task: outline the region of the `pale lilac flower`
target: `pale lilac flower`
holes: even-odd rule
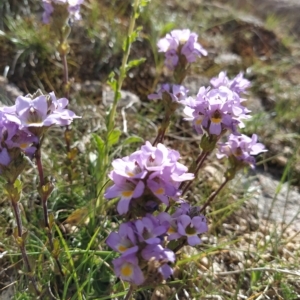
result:
[[[120,201],[118,203],[117,209],[119,213],[119,214],[123,214],[127,213],[129,209],[129,205],[132,198],[137,198],[141,196],[143,194],[145,186],[143,182],[141,181],[136,182],[130,181],[123,177],[113,172],[108,176],[114,181],[114,185],[108,188],[107,189],[104,195],[107,199],[115,198],[117,197],[121,197]]]
[[[136,161],[135,161],[130,157],[126,156],[128,157],[124,157],[121,159],[117,159],[112,162],[112,166],[114,167],[114,172],[119,175],[129,179],[143,179],[147,175],[147,171],[143,169],[143,171],[141,168]]]
[[[67,108],[67,107],[69,103],[68,99],[64,98],[57,99],[53,91],[49,93],[50,97],[51,101],[50,100],[50,105],[48,105],[48,115],[52,114],[58,119],[58,123],[55,124],[62,126],[70,125],[74,119],[82,117],[77,116],[74,112],[68,109]]]
[[[128,212],[131,200],[137,197],[140,205],[148,212],[148,208],[152,209],[158,205],[152,205],[159,200],[167,205],[169,204],[169,199],[177,200],[181,193],[179,189],[180,183],[187,180],[192,180],[195,176],[191,173],[187,173],[188,169],[177,160],[180,158],[179,152],[168,148],[160,143],[155,147],[151,145],[148,141],[139,150],[121,159],[114,160],[112,164],[114,168],[108,176],[115,183],[105,191],[105,197],[109,199],[117,197],[121,198],[118,205],[118,211],[121,215]],[[142,194],[148,195],[142,204],[143,199]],[[147,197],[153,193],[153,200]],[[152,203],[149,207],[150,199]]]
[[[163,98],[164,93],[165,93],[171,97],[173,103],[174,102],[180,102],[186,99],[188,91],[184,86],[180,85],[163,84],[157,93],[148,95],[148,99],[153,100],[162,100]]]
[[[177,192],[177,188],[174,185],[168,184],[162,180],[158,179],[154,180],[149,179],[148,181],[147,179],[147,186],[158,199],[163,203],[167,205],[169,204],[169,197],[175,197]]]
[[[210,134],[219,136],[224,130],[228,130],[234,134],[238,135],[237,127],[244,127],[242,120],[247,119],[251,116],[247,115],[250,111],[240,103],[245,99],[240,98],[239,94],[243,89],[247,85],[241,77],[243,75],[238,75],[231,83],[227,77],[225,72],[221,72],[218,78],[214,78],[211,82],[217,88],[203,87],[200,88],[196,98],[189,97],[181,102],[186,105],[184,112],[187,116],[186,120],[192,121],[195,129],[199,134],[203,134],[204,130]],[[243,82],[240,86],[239,82]]]
[[[119,228],[119,230],[117,233],[115,232],[110,233],[110,234],[106,240],[107,245],[117,252],[118,252],[124,255],[129,255],[137,252],[138,250],[137,242],[135,234],[133,228],[134,228],[131,222],[126,222],[128,223],[122,223]]]
[[[192,224],[196,223],[201,220],[201,226],[199,227],[196,226],[195,233],[194,235],[197,235],[206,231],[204,224],[202,223],[206,221],[202,215],[199,216],[200,207],[192,207],[187,203],[182,203],[171,216],[165,212],[160,213],[157,217],[161,224],[163,224],[168,227],[167,236],[169,241],[178,239],[183,236],[188,235],[182,231],[188,226],[184,223],[185,219],[192,221]],[[202,232],[198,231],[200,230],[205,230]],[[195,216],[197,218],[194,220]]]
[[[5,166],[9,165],[9,164],[11,161],[11,159],[6,148],[2,148],[1,150],[0,148],[0,165]],[[0,173],[1,171],[1,166],[0,168]]]
[[[163,169],[167,166],[173,165],[172,164],[172,163],[168,157],[169,151],[164,145],[160,143],[155,147],[154,147],[147,141],[145,145],[141,147],[141,150],[136,152],[131,157],[135,157],[138,164],[146,169],[147,171],[152,172],[162,172]]]
[[[146,216],[141,219],[135,221],[136,234],[137,234],[139,242],[144,242],[148,244],[159,244],[161,241],[161,237],[166,233],[168,228],[165,224],[160,224],[159,220],[151,214],[147,214]]]
[[[161,224],[164,224],[168,228],[167,232],[168,240],[173,240],[178,239],[182,236],[178,233],[177,218],[177,217],[169,214],[165,212],[161,212],[157,217]]]
[[[217,156],[219,159],[225,157],[223,156],[229,157],[233,157],[239,161],[248,164],[253,168],[255,167],[255,158],[251,155],[256,155],[263,152],[266,152],[265,146],[262,144],[257,142],[258,138],[256,134],[253,134],[251,138],[245,135],[236,136],[231,134],[228,138],[228,142],[224,143],[220,143],[218,146],[218,151]]]
[[[207,51],[197,42],[199,36],[195,33],[191,33],[189,29],[182,30],[173,30],[163,38],[158,41],[157,45],[159,49],[159,52],[165,52],[165,63],[170,69],[174,69],[178,64],[180,60],[180,56],[184,57],[187,63],[193,62],[199,57],[207,55]]]
[[[224,86],[228,88],[239,95],[246,92],[246,89],[250,87],[251,85],[250,81],[244,78],[242,72],[239,73],[236,77],[231,80],[228,78],[226,72],[223,71],[219,73],[218,77],[215,77],[210,80],[211,85],[215,88],[220,88],[218,87]]]
[[[65,5],[71,18],[76,19],[74,20],[79,20],[81,19],[80,12],[80,5],[85,1],[83,0],[43,0],[43,6],[44,10],[43,15],[43,23],[48,24],[52,15],[55,14],[55,5]]]
[[[175,262],[175,253],[171,250],[167,248],[162,247],[162,245],[158,244],[154,245],[147,245],[143,250],[141,253],[142,257],[147,261],[154,258],[156,260],[160,262],[165,262],[158,269],[159,272],[163,275],[164,279],[165,279],[169,278],[173,273],[173,269],[166,263],[171,262],[171,263]]]
[[[54,109],[49,111],[48,108],[49,103],[46,96],[41,95],[33,99],[29,97],[19,96],[16,100],[16,104],[13,111],[5,114],[8,120],[15,122],[20,125],[20,129],[26,128],[41,127],[45,128],[50,126],[55,125],[63,126],[71,124],[74,118],[80,118],[74,114],[74,112],[64,108],[68,104],[65,102],[64,106],[59,105],[56,108],[54,104]]]
[[[166,279],[170,277],[174,273],[172,268],[167,264],[164,264],[158,268],[158,270],[162,275],[164,279]]]
[[[182,203],[176,210],[172,215],[173,218],[177,218],[182,215],[187,215],[185,214],[189,215],[189,211],[190,212],[192,208],[190,204],[188,203]]]
[[[144,275],[140,267],[139,266],[139,262],[137,257],[133,254],[130,255],[122,256],[118,258],[113,260],[112,262],[114,266],[114,270],[117,276],[121,278],[123,280],[137,285],[141,285],[144,281],[145,280]]]
[[[7,148],[9,152],[14,150],[10,150],[14,148],[19,148],[26,156],[32,157],[36,150],[36,147],[32,145],[38,143],[38,137],[25,130],[21,130],[18,125],[20,121],[17,116],[10,114],[14,112],[15,108],[11,109],[8,107],[3,107],[3,111],[8,111],[9,113],[0,112],[0,138],[3,147]],[[15,122],[10,121],[14,120]]]
[[[187,237],[187,241],[189,245],[194,246],[199,244],[202,242],[201,241],[198,235],[208,231],[208,229],[205,217],[203,216],[195,216],[191,218],[190,216],[186,215],[182,215],[178,217],[177,224],[178,228],[178,232],[181,236],[185,236]]]

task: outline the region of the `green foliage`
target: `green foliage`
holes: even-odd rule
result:
[[[299,296],[297,294],[294,290],[292,286],[289,284],[287,284],[283,282],[281,282],[280,285],[281,291],[282,289],[283,298],[287,300],[294,300],[298,299]]]

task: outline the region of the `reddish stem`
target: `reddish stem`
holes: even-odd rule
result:
[[[201,208],[199,212],[199,213],[204,212],[204,211],[209,204],[213,201],[218,194],[230,180],[230,179],[226,177],[225,181],[223,182],[217,190],[212,193],[206,201],[204,205]]]
[[[47,235],[49,242],[51,251],[55,250],[54,249],[52,230],[49,222],[49,218],[47,205],[48,197],[43,192],[42,194],[42,203],[44,220],[45,228],[47,228]],[[44,175],[42,161],[41,156],[41,152],[40,145],[41,147],[40,143],[37,148],[37,150],[35,156],[37,164],[38,174],[39,172],[40,188],[42,188],[45,184]],[[62,269],[62,267],[58,259],[56,258],[55,258],[59,271],[62,276],[64,276]]]
[[[37,283],[35,278],[32,274],[32,270],[30,265],[25,246],[25,243],[23,235],[22,222],[18,203],[12,199],[11,198],[11,202],[15,216],[16,221],[17,225],[18,234],[18,238],[21,238],[17,242],[21,252],[23,261],[26,269],[27,275],[31,282],[34,289],[36,295],[39,296],[40,292],[37,286]]]
[[[191,185],[195,179],[196,179],[199,172],[199,171],[203,165],[203,164],[205,160],[208,156],[211,153],[209,152],[202,152],[199,156],[196,161],[196,168],[194,172],[194,176],[195,176],[193,180],[189,181],[182,191],[182,195],[184,195],[188,190]]]

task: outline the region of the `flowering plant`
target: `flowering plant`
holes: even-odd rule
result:
[[[188,29],[175,29],[157,42],[157,50],[164,55],[164,68],[174,77],[147,96],[150,101],[161,101],[164,108],[162,121],[155,137],[147,136],[143,144],[129,150],[122,146],[142,141],[139,137],[130,136],[117,148],[122,133],[116,125],[117,106],[122,94],[121,87],[129,69],[142,63],[142,59],[129,61],[131,44],[139,37],[139,29],[135,29],[135,21],[148,1],[135,0],[129,25],[129,31],[124,41],[122,65],[117,73],[110,73],[108,83],[115,93],[111,106],[105,112],[100,131],[92,134],[94,144],[89,145],[90,149],[78,142],[78,148],[72,146],[73,136],[71,125],[79,117],[68,106],[70,97],[73,79],[69,80],[67,56],[70,50],[68,39],[74,21],[80,18],[79,10],[84,0],[43,0],[43,23],[56,50],[57,64],[62,68],[61,92],[63,96],[56,98],[54,91],[46,94],[39,90],[35,93],[17,97],[13,106],[0,107],[0,175],[5,181],[5,190],[14,212],[16,224],[13,234],[25,267],[25,274],[29,280],[37,299],[49,298],[82,300],[91,297],[99,297],[92,294],[97,288],[101,289],[101,298],[113,297],[101,284],[109,285],[114,282],[114,293],[121,284],[124,289],[130,286],[124,299],[128,300],[137,287],[154,288],[178,277],[176,269],[185,249],[195,247],[201,252],[203,237],[209,230],[210,217],[208,207],[228,182],[233,179],[237,172],[246,167],[255,168],[255,155],[267,151],[255,133],[250,139],[239,131],[245,126],[244,121],[250,119],[250,112],[245,105],[247,93],[250,83],[242,72],[231,79],[224,70],[211,79],[209,86],[200,86],[197,95],[190,95],[183,82],[192,65],[202,58],[212,54],[199,43],[198,35]],[[22,182],[28,161],[37,172],[37,197],[42,209],[35,209],[42,215],[43,227],[38,229],[45,234],[35,241],[34,247],[40,247],[45,253],[39,257],[46,267],[34,267],[27,254],[28,234],[22,223],[20,200],[22,196]],[[213,156],[227,161],[222,183],[207,198],[194,202],[192,188],[208,158]],[[178,117],[178,109],[185,115],[180,114],[188,129],[199,135],[199,152],[187,162],[166,138],[172,120]],[[48,164],[61,169],[50,172],[51,176],[46,176],[42,160],[46,137],[54,126],[64,126],[66,160]],[[65,194],[71,197],[77,197],[83,206],[67,216],[59,217],[60,212],[65,213],[65,209],[48,208],[48,202],[61,197],[64,201]],[[61,185],[66,186],[66,193],[52,193],[55,187],[54,175],[62,176]],[[87,166],[85,176],[77,176],[75,169],[81,167],[83,159]],[[37,280],[36,272],[47,277],[45,286]],[[91,186],[86,186],[86,177],[91,178]],[[93,3],[87,2],[86,8],[92,7]],[[79,181],[84,182],[78,192]],[[70,285],[76,286],[76,295],[73,290]],[[122,150],[129,151],[124,157]],[[84,153],[89,153],[88,157],[83,158]],[[87,260],[92,268],[86,267]],[[90,201],[85,201],[90,193]],[[104,221],[99,225],[99,219]]]
[[[185,245],[195,246],[201,243],[200,235],[208,231],[207,219],[202,214],[228,181],[232,179],[237,171],[247,165],[254,167],[255,163],[254,155],[266,151],[263,145],[257,142],[257,136],[253,135],[252,139],[240,134],[238,128],[244,127],[242,120],[250,118],[249,111],[242,103],[246,100],[241,96],[251,84],[241,73],[231,80],[227,76],[225,72],[221,72],[218,77],[212,78],[210,87],[200,87],[198,93],[195,98],[188,96],[188,90],[178,82],[178,84],[163,84],[157,93],[148,95],[149,100],[162,100],[165,107],[165,116],[156,138],[152,144],[148,141],[137,151],[128,156],[112,161],[113,170],[108,176],[114,184],[107,188],[104,195],[107,199],[120,198],[117,207],[118,214],[125,216],[126,222],[121,224],[118,232],[113,232],[108,236],[106,244],[121,254],[113,262],[115,272],[118,277],[135,285],[148,284],[149,268],[148,260],[156,261],[157,282],[165,280],[174,273],[169,264],[175,262],[176,252]],[[184,111],[187,116],[184,120],[191,120],[195,131],[202,136],[200,146],[202,150],[194,166],[189,169],[177,161],[180,157],[180,153],[163,145],[165,133],[170,123],[170,117],[180,105],[184,105]],[[217,158],[228,157],[230,164],[223,183],[206,201],[202,207],[192,207],[184,196],[208,156],[217,147]],[[185,69],[187,65],[203,55],[207,55],[207,51],[197,42],[197,35],[187,30],[174,30],[158,42],[159,51],[165,53],[165,66],[174,71],[175,80],[179,71]],[[218,141],[229,132],[228,142],[222,143]],[[172,211],[171,215],[166,211]]]

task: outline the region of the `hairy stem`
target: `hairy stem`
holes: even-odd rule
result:
[[[108,141],[109,137],[115,126],[115,116],[118,103],[120,99],[121,90],[123,82],[126,77],[126,68],[131,48],[132,42],[130,38],[134,32],[135,27],[135,23],[138,15],[138,9],[140,4],[140,0],[134,0],[133,9],[133,13],[131,17],[127,35],[128,43],[124,52],[120,69],[120,73],[118,79],[114,96],[114,100],[108,116],[107,127],[105,138],[106,146],[105,146],[103,158],[102,158],[99,172],[105,174],[108,166],[109,160],[109,156],[110,148],[108,145]],[[102,194],[101,192],[104,185],[106,178],[104,174],[99,182],[98,186],[97,191],[98,196],[96,202],[96,207],[99,208],[101,204]]]
[[[169,127],[170,123],[170,114],[167,113],[165,116],[161,126],[159,129],[158,133],[153,143],[153,146],[155,146],[159,143],[163,143],[165,134],[168,127]]]
[[[64,94],[65,98],[69,99],[70,93],[69,79],[69,75],[67,59],[67,54],[68,53],[64,52],[60,54],[63,66],[63,78],[64,90]],[[66,144],[66,148],[68,154],[69,153],[71,149],[70,142],[70,127],[67,125],[66,124],[64,136]]]
[[[125,52],[123,56],[122,63],[120,69],[120,74],[117,83],[117,90],[115,94],[113,104],[109,114],[109,117],[107,129],[107,133],[109,134],[111,130],[113,130],[114,126],[114,122],[117,105],[120,97],[119,97],[121,90],[122,85],[124,80],[126,76],[126,67],[131,49],[132,42],[129,42],[128,46],[126,47]],[[130,22],[128,30],[127,38],[132,36],[132,35],[134,31],[136,19],[136,16],[140,2],[140,0],[134,0],[133,9],[133,14],[130,19]]]
[[[48,206],[47,208],[49,194],[45,193],[41,193],[43,212],[44,219],[44,223],[46,230],[48,239],[51,251],[55,250],[54,249],[52,230],[49,221]],[[39,144],[35,155],[37,166],[39,176],[40,186],[41,191],[45,185],[45,181],[42,162],[41,153],[41,145]],[[61,276],[65,276],[62,270],[62,267],[58,259],[59,258],[54,258],[58,267]]]
[[[17,225],[17,238],[16,236],[18,246],[19,246],[21,252],[27,275],[32,284],[33,287],[36,295],[39,296],[40,294],[37,283],[35,278],[32,274],[32,270],[29,261],[26,250],[24,237],[23,234],[23,230],[21,216],[18,202],[17,202],[12,199],[11,198],[11,203],[14,213]]]
[[[134,289],[132,285],[130,285],[129,289],[124,299],[124,300],[128,300],[131,299]]]
[[[201,208],[199,212],[199,213],[204,212],[204,211],[209,204],[214,200],[219,193],[230,180],[228,177],[226,177],[222,184],[221,184],[217,190],[212,193]]]
[[[183,189],[182,194],[183,196],[186,193],[193,182],[197,177],[198,174],[200,170],[203,165],[204,162],[210,153],[211,152],[208,152],[202,151],[200,155],[198,157],[195,163],[195,169],[191,171],[193,172],[195,176],[194,180],[189,181]]]

